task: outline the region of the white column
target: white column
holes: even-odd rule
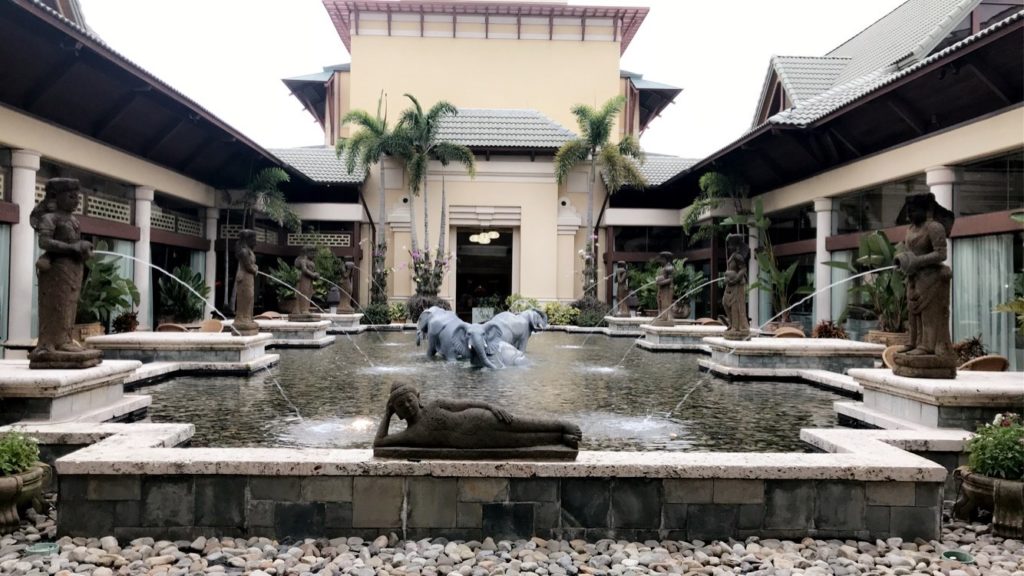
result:
[[[826,248],[826,238],[833,234],[833,198],[819,198],[814,200],[814,207],[816,218],[815,287],[816,291],[826,287],[832,282],[830,267],[824,263],[830,260],[830,254]],[[831,309],[831,288],[815,294],[813,299],[814,305],[814,320],[815,324],[825,320],[832,320]]]
[[[759,274],[759,266],[756,256],[757,252],[760,247],[759,239],[756,234],[748,234],[748,244],[750,251],[750,257],[748,261],[748,286],[758,280]],[[752,290],[747,292],[748,314],[750,318],[750,324],[752,328],[760,326],[760,290]],[[720,301],[719,303],[719,310],[711,310],[711,318],[716,318],[725,313]],[[725,282],[720,280],[717,284],[719,297],[724,293]]]
[[[209,295],[209,303],[206,307],[205,312],[205,318],[210,318],[210,315],[213,310],[212,302],[216,299],[215,289],[216,279],[216,268],[217,262],[215,246],[218,235],[218,227],[219,209],[215,208],[206,208],[206,238],[210,241],[210,245],[206,255],[204,279],[210,290]]]
[[[959,167],[947,166],[937,166],[926,169],[926,182],[937,203],[947,209],[953,211],[954,186],[962,180],[962,171]],[[952,242],[947,237],[947,258],[945,263],[952,267]]]
[[[140,302],[138,314],[139,330],[145,330],[154,327],[152,306],[151,271],[148,265],[151,261],[151,214],[154,197],[154,188],[145,186],[136,186],[135,193],[135,223],[140,231],[140,237],[135,246],[134,276],[136,285],[140,293]]]
[[[41,156],[38,152],[27,150],[13,150],[11,154],[12,176],[12,201],[18,206],[19,222],[12,226],[11,235],[9,319],[8,324],[8,338],[12,340],[27,340],[31,338],[33,282],[35,276],[34,259],[35,234],[30,224],[30,215],[35,203],[36,174],[39,169]],[[13,357],[8,353],[8,358]]]

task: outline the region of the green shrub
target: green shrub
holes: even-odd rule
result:
[[[175,279],[164,276],[159,277],[161,315],[170,316],[174,322],[183,323],[191,322],[202,318],[206,301],[210,293],[210,289],[199,272],[193,272],[189,266],[178,266],[172,270]],[[191,290],[184,286],[190,286]]]
[[[579,309],[575,308],[570,305],[564,304],[557,302],[550,302],[544,306],[544,311],[547,316],[550,325],[574,325],[579,315]]]
[[[391,320],[390,312],[390,308],[387,304],[381,303],[372,303],[363,308],[363,315],[361,319],[361,324],[389,324]]]
[[[408,310],[404,302],[397,302],[389,306],[389,317],[392,322],[396,322],[405,321],[408,317]]]
[[[830,320],[823,320],[813,327],[812,338],[833,339],[848,339],[848,336],[844,328],[840,325],[836,324]]]
[[[8,432],[0,437],[0,473],[7,475],[16,474],[27,470],[39,460],[39,450],[35,440],[17,432]]]
[[[274,287],[275,294],[279,302],[291,298],[298,298],[296,288],[300,278],[301,272],[295,267],[290,265],[280,258],[277,258],[277,268],[272,268],[269,272],[270,276],[277,280],[277,282],[271,281]]]
[[[505,303],[506,308],[509,312],[516,313],[522,312],[531,309],[541,309],[540,303],[537,299],[523,296],[517,293],[514,293],[506,298]]]
[[[587,327],[597,327],[604,325],[604,317],[608,315],[610,308],[608,305],[595,298],[590,298],[586,297],[573,303],[573,307],[579,309],[579,314],[576,321],[576,326]]]
[[[991,477],[1014,480],[1024,480],[1024,426],[1021,425],[1019,416],[1014,414],[999,414],[993,423],[979,428],[976,434],[967,444],[970,451],[969,466],[974,472]]]
[[[76,314],[76,323],[85,323],[99,322],[109,329],[111,318],[120,311],[129,311],[140,303],[140,293],[132,280],[120,275],[117,257],[108,255],[97,255],[86,261],[87,276],[80,291]],[[96,246],[97,250],[108,250],[107,245],[101,241]]]
[[[417,294],[409,298],[406,304],[408,311],[408,319],[414,322],[417,322],[422,311],[432,306],[438,306],[446,310],[451,310],[451,307],[446,300],[436,296],[421,295]]]

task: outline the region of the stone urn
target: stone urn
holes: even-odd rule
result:
[[[878,330],[869,330],[867,334],[864,338],[865,342],[877,344],[881,344],[887,347],[895,345],[908,345],[910,342],[910,337],[908,332],[886,332]]]
[[[5,532],[16,529],[21,524],[17,509],[31,503],[41,513],[42,503],[42,493],[45,482],[49,475],[49,466],[38,461],[34,466],[23,472],[11,475],[0,476],[0,532]]]
[[[1024,538],[1024,481],[1016,480],[1008,480],[986,476],[973,472],[969,467],[961,466],[954,471],[954,477],[960,484],[959,497],[954,505],[953,514],[958,518],[969,520],[977,517],[979,510],[991,511],[993,533],[1004,538]]]

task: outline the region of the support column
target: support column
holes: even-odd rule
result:
[[[35,195],[36,175],[39,169],[41,156],[38,152],[27,150],[11,150],[12,178],[12,201],[18,206],[19,222],[11,227],[10,284],[8,338],[12,340],[27,340],[31,339],[32,307],[35,272],[34,264],[35,244],[35,233],[30,224],[30,215],[35,205]],[[13,357],[9,351],[7,358]]]
[[[962,180],[962,171],[959,167],[949,166],[937,166],[926,169],[926,182],[937,203],[947,209],[953,211],[954,186]],[[952,267],[952,241],[947,237],[947,255],[946,264]]]
[[[832,283],[831,267],[825,264],[830,258],[830,254],[826,248],[826,239],[834,233],[833,226],[834,219],[833,215],[834,205],[832,198],[819,198],[814,200],[814,207],[816,218],[816,237],[815,264],[814,269],[815,275],[814,290],[821,290]],[[832,320],[831,307],[831,287],[829,289],[816,293],[813,299],[814,309],[814,325],[824,320]]]
[[[212,303],[216,300],[215,290],[216,282],[216,268],[217,264],[216,247],[218,232],[219,209],[215,208],[206,208],[205,215],[205,237],[210,241],[210,245],[206,254],[204,276],[205,282],[209,289],[209,294],[208,303],[205,308],[204,313],[204,318],[210,318],[213,311]]]
[[[759,265],[756,256],[760,247],[759,239],[757,235],[748,233],[748,244],[750,251],[750,257],[748,261],[748,286],[758,280],[759,274]],[[755,328],[760,326],[760,290],[752,290],[747,292],[748,315],[750,319],[750,327]],[[711,318],[717,318],[724,312],[719,305],[718,310],[711,310]],[[721,294],[724,289],[724,282],[717,282],[712,285],[713,290],[716,286]]]
[[[154,199],[154,188],[145,186],[136,186],[135,193],[135,223],[140,231],[140,236],[135,245],[134,280],[140,294],[140,301],[138,314],[139,330],[148,330],[154,328],[153,313],[153,302],[151,286],[152,273],[148,265],[151,261],[151,219],[152,203]]]

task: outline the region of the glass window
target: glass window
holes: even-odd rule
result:
[[[984,29],[1010,16],[1024,7],[1024,2],[1016,1],[995,1],[991,2],[985,1],[975,9],[975,17],[979,24],[979,30]]]
[[[816,234],[816,216],[813,209],[813,202],[812,203],[769,214],[770,226],[768,233],[769,238],[773,245],[815,238]]]
[[[895,226],[897,217],[904,203],[906,196],[912,194],[926,193],[930,191],[926,183],[924,173],[909,179],[890,182],[842,196],[837,201],[837,234],[876,230]]]
[[[7,331],[9,308],[10,272],[9,268],[10,264],[10,240],[11,226],[4,224],[0,224],[0,341],[6,340],[7,336]],[[3,357],[3,350],[0,348],[0,357]]]
[[[1021,370],[1024,366],[1024,337],[1016,329],[1014,314],[994,311],[995,307],[1024,295],[1024,233],[953,239],[953,259],[955,270],[966,271],[986,270],[984,274],[968,273],[953,274],[953,341],[959,341],[979,335],[988,353],[1006,356],[1010,362],[1010,370]]]
[[[1024,151],[1018,151],[1010,154],[963,166],[962,180],[956,187],[957,192],[954,201],[954,207],[957,217],[1024,208]]]
[[[614,252],[659,252],[664,251],[681,252],[683,248],[683,236],[681,226],[672,226],[668,227],[614,227]]]

